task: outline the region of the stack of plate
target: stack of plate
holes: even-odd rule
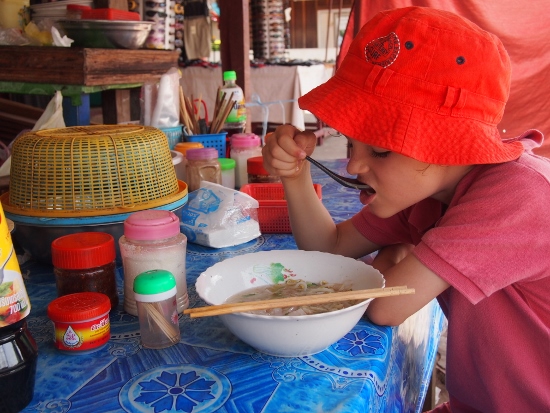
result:
[[[31,20],[36,21],[46,19],[50,19],[54,21],[67,18],[67,5],[74,4],[93,7],[93,0],[62,0],[54,2],[37,4],[30,6],[31,12]]]

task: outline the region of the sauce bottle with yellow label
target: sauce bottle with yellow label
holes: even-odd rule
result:
[[[30,303],[15,252],[5,216],[2,208],[0,205],[0,412],[7,413],[15,413],[20,411],[28,405],[33,398],[38,351],[37,346],[27,326],[26,318],[30,312]]]

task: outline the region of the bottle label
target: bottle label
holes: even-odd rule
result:
[[[220,92],[226,92],[226,100],[228,100],[232,92],[234,92],[233,99],[235,102],[225,122],[228,123],[246,123],[246,110],[244,96],[242,89],[238,88],[231,88],[229,89],[224,89]]]
[[[0,205],[0,328],[17,322],[26,317],[30,312],[30,301],[26,291],[19,265],[14,249],[11,237],[5,216],[3,210]]]

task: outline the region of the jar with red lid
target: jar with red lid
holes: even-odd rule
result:
[[[96,351],[103,347],[110,340],[110,325],[109,312],[111,308],[109,297],[104,294],[95,292],[85,292],[65,295],[54,300],[47,306],[47,313],[54,326],[54,345],[59,350],[71,354],[80,354]]]
[[[58,296],[63,296],[68,294],[84,292],[97,292],[109,296],[111,309],[115,309],[118,305],[118,298],[116,282],[116,252],[114,238],[110,234],[102,232],[83,232],[60,237],[54,240],[51,245],[53,264]]]
[[[267,171],[263,166],[263,156],[259,156],[247,159],[247,167],[248,183],[280,183],[281,181],[280,177],[271,175]]]

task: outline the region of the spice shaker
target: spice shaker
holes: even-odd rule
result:
[[[178,316],[176,308],[176,282],[174,277],[169,271],[163,270],[152,270],[139,274],[134,280],[133,289],[137,306],[142,346],[154,349],[159,349],[168,347],[179,342],[180,338],[180,333],[178,321]]]
[[[116,309],[118,305],[118,298],[116,282],[116,252],[114,238],[110,234],[103,232],[82,232],[59,237],[52,242],[51,247],[53,264],[58,296],[83,292],[96,292],[105,294],[109,297],[112,309]]]
[[[231,136],[230,141],[230,158],[234,159],[236,163],[235,174],[235,181],[236,189],[238,189],[242,186],[248,183],[247,160],[252,157],[259,156],[262,154],[261,149],[261,140],[257,135],[250,133],[242,133]]]
[[[175,145],[174,150],[182,154],[183,155],[183,159],[180,165],[179,172],[180,170],[180,176],[178,176],[178,179],[187,182],[186,170],[188,161],[187,160],[186,153],[188,149],[195,149],[204,147],[201,142],[180,142]]]
[[[222,181],[222,185],[226,187],[231,189],[235,189],[235,169],[236,163],[234,159],[228,158],[219,158],[218,160],[220,164],[221,169]]]
[[[133,289],[134,279],[140,274],[149,270],[160,269],[169,271],[175,277],[177,290],[177,311],[181,313],[189,304],[186,279],[186,257],[187,239],[185,235],[180,232],[180,222],[177,216],[171,211],[159,210],[145,210],[132,213],[124,222],[124,235],[120,237],[119,242],[122,260],[124,276],[124,310],[130,314],[137,316],[138,314]]]
[[[208,147],[210,148],[200,148],[188,149],[186,153],[187,161],[186,178],[187,176],[188,191],[191,192],[200,189],[201,181],[207,181],[221,185],[221,168],[218,159],[218,150],[215,148]]]

